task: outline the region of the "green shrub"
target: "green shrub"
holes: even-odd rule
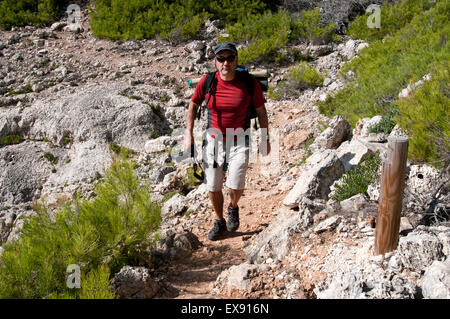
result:
[[[44,154],[44,158],[46,158],[49,162],[53,164],[57,164],[58,162],[58,158],[53,155],[53,154],[49,152],[45,152]]]
[[[431,79],[415,90],[409,97],[398,100],[396,104],[398,105],[399,113],[395,118],[401,128],[405,129],[411,137],[409,141],[408,153],[411,160],[431,162],[437,166],[449,166],[450,143],[449,140],[450,131],[449,127],[450,117],[450,90],[448,86],[450,82],[449,71],[449,64],[448,60],[434,66],[431,72]]]
[[[95,0],[95,9],[90,11],[91,19],[91,26],[94,36],[115,40],[139,39],[160,37],[172,41],[180,41],[197,37],[207,17],[223,19],[225,23],[233,23],[250,14],[261,12],[264,5],[257,1],[248,0],[244,1],[232,0],[211,1],[203,0],[192,0],[184,1],[180,0],[170,1],[146,0],[131,0],[127,1],[117,0]]]
[[[285,76],[285,79],[281,82],[280,82],[276,88],[269,90],[269,98],[275,99],[286,98],[299,95],[299,92],[308,88],[314,88],[322,86],[325,76],[317,71],[314,67],[310,66],[305,62],[301,62],[295,66],[290,69]]]
[[[19,135],[15,134],[11,134],[13,135],[8,135],[4,137],[0,140],[0,146],[10,145],[17,144],[21,143],[24,139]]]
[[[227,41],[240,42],[249,42],[249,45],[244,48],[239,50],[239,59],[240,63],[245,63],[261,58],[267,58],[274,57],[279,49],[287,44],[289,40],[290,26],[291,21],[287,11],[280,11],[277,13],[267,12],[261,15],[252,15],[234,24],[227,27],[226,32],[230,35],[229,39],[219,39],[219,42]]]
[[[396,123],[393,118],[394,118],[394,116],[398,114],[398,110],[397,108],[393,108],[383,115],[381,121],[376,124],[376,125],[372,126],[369,130],[370,133],[384,133],[387,135],[389,135],[393,129],[395,127]]]
[[[23,26],[31,24],[39,26],[44,26],[56,20],[59,15],[59,10],[67,4],[67,1],[47,0],[4,0],[0,2],[0,28],[8,30],[13,26]]]
[[[387,35],[394,35],[399,30],[404,27],[416,16],[429,9],[434,5],[436,1],[426,0],[407,0],[398,2],[390,6],[387,2],[381,5],[380,10],[380,29],[367,27],[367,19],[372,13],[369,12],[364,15],[357,17],[350,25],[346,33],[353,37],[370,41],[381,40]]]
[[[353,169],[345,173],[340,182],[335,187],[335,192],[332,198],[338,201],[342,201],[351,197],[357,194],[365,194],[367,191],[369,185],[376,180],[378,176],[379,168],[381,162],[378,152],[375,155],[366,159],[361,164],[357,166]]]
[[[121,146],[113,142],[110,142],[108,145],[110,151],[111,151],[116,155],[122,156],[125,158],[131,158],[131,156],[137,153],[131,149]]]
[[[303,11],[301,18],[297,18],[285,10],[280,10],[275,13],[268,11],[262,14],[258,14],[248,15],[246,19],[241,19],[237,22],[226,27],[226,33],[229,34],[229,38],[219,39],[219,42],[229,41],[238,42],[244,42],[249,44],[244,48],[239,51],[239,58],[241,63],[245,63],[259,59],[281,60],[279,50],[290,42],[294,41],[328,42],[335,38],[335,25],[331,23],[323,27],[320,20],[322,19],[319,10]]]
[[[441,61],[448,61],[449,44],[447,40],[450,29],[447,18],[450,14],[450,2],[437,0],[436,4],[428,10],[417,15],[403,28],[399,30],[392,36],[388,36],[381,41],[375,41],[367,48],[360,52],[359,57],[346,64],[341,72],[344,76],[350,69],[356,76],[356,80],[349,82],[345,88],[333,95],[329,95],[324,102],[318,102],[319,110],[327,116],[341,115],[353,125],[362,117],[368,117],[389,112],[394,107],[399,92],[409,84],[416,82],[429,72],[432,64]]]
[[[298,39],[304,41],[309,41],[313,43],[326,43],[332,41],[340,42],[340,40],[335,33],[336,27],[334,23],[329,23],[325,26],[322,22],[322,17],[318,8],[309,11],[303,10],[301,13],[301,17],[293,22],[291,28],[292,28],[291,39]]]
[[[77,198],[61,207],[53,216],[44,205],[38,205],[37,210],[38,216],[28,218],[24,223],[19,240],[9,242],[3,246],[4,250],[0,256],[0,298],[110,298],[114,296],[108,287],[110,278],[125,265],[146,265],[149,259],[149,248],[155,243],[157,230],[161,221],[160,208],[151,201],[147,186],[143,186],[133,170],[132,163],[122,160],[114,160],[104,179],[95,189],[96,197],[92,200],[85,200]],[[81,289],[67,288],[67,267],[72,264],[79,265],[81,273]]]

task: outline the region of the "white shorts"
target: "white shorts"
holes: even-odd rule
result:
[[[205,133],[205,141],[206,145],[203,149],[203,162],[205,177],[204,181],[208,191],[213,192],[221,191],[223,188],[223,183],[225,175],[225,169],[227,174],[226,183],[227,187],[234,190],[240,190],[245,188],[245,177],[248,166],[250,149],[248,143],[249,139],[244,136],[237,139],[231,138],[228,143],[222,139],[222,136],[218,137],[212,137],[210,133]]]

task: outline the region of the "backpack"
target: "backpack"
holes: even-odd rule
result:
[[[236,68],[238,80],[245,82],[247,90],[251,98],[250,104],[247,110],[247,114],[244,129],[249,129],[252,119],[257,119],[257,113],[255,108],[253,104],[254,80],[254,76],[248,72],[248,68],[244,66],[239,66]],[[209,93],[208,101],[205,102],[208,107],[209,100],[214,93],[214,89],[217,81],[215,75],[217,71],[207,73],[205,81],[203,85],[203,91],[204,93],[203,98],[205,98],[206,94]],[[262,91],[266,92],[268,89],[267,78],[261,77],[263,78],[257,77],[256,78],[261,87]],[[258,130],[258,126],[256,120],[254,122],[254,128]],[[201,111],[200,109],[197,116],[197,119],[200,119]]]

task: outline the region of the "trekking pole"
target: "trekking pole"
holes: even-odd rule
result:
[[[258,70],[250,72],[248,73],[254,76],[256,78],[265,78],[269,77],[269,70],[267,69],[263,70]],[[188,86],[191,88],[195,87],[201,79],[202,78],[197,78],[193,79],[189,79],[188,82]]]

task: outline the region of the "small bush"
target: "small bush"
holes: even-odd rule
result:
[[[303,41],[307,41],[318,44],[323,43],[327,43],[331,41],[339,42],[341,40],[335,35],[336,27],[334,23],[329,23],[325,26],[322,22],[322,17],[320,13],[319,8],[315,8],[317,9],[307,11],[303,10],[300,18],[293,21],[292,26],[292,32],[290,36],[291,39],[297,39]]]
[[[371,13],[367,13],[364,15],[357,17],[350,25],[347,31],[347,34],[353,37],[366,40],[371,42],[377,40],[381,40],[388,35],[392,36],[399,30],[406,26],[417,15],[429,9],[434,5],[436,1],[424,0],[404,0],[391,5],[387,3],[382,4],[380,8],[380,29],[367,27],[367,20]]]
[[[45,152],[47,153],[44,153],[44,158],[46,158],[49,162],[53,164],[57,164],[58,162],[58,158],[53,155],[53,154],[49,152]]]
[[[409,141],[408,153],[411,160],[430,162],[440,167],[449,165],[450,144],[449,140],[450,130],[449,126],[450,118],[450,91],[448,86],[450,82],[449,69],[449,63],[447,61],[435,65],[432,70],[431,80],[424,82],[423,86],[418,88],[408,97],[397,101],[399,113],[395,118],[401,128],[405,129],[411,137]]]
[[[13,26],[23,26],[31,24],[39,26],[44,26],[49,24],[57,19],[59,15],[59,10],[67,4],[67,1],[47,0],[4,0],[0,2],[0,28],[8,30]]]
[[[139,39],[160,37],[172,41],[179,41],[194,38],[198,35],[205,21],[209,17],[215,19],[221,18],[226,23],[233,23],[252,14],[263,11],[264,4],[254,0],[248,0],[244,1],[232,0],[209,1],[205,0],[192,0],[184,1],[180,0],[170,1],[146,0],[131,0],[127,1],[117,0],[95,0],[95,9],[91,11],[91,27],[94,35],[98,37],[115,40]]]
[[[369,185],[377,179],[381,160],[378,153],[373,156],[368,158],[358,166],[344,174],[339,184],[335,185],[335,192],[332,198],[338,201],[342,201],[351,197],[357,194],[365,194],[367,191]]]
[[[370,128],[369,131],[371,133],[384,133],[387,135],[389,135],[397,123],[393,120],[394,116],[398,114],[398,110],[397,108],[393,108],[385,114],[382,117],[381,121],[375,125]]]
[[[4,137],[0,140],[0,146],[10,145],[17,144],[21,143],[24,139],[19,135],[15,134],[11,134],[13,135],[8,135]]]
[[[161,221],[160,208],[151,201],[147,186],[143,186],[134,172],[132,163],[122,159],[114,161],[105,176],[105,180],[98,185],[95,190],[96,197],[90,201],[77,198],[72,202],[66,203],[56,214],[50,213],[44,205],[37,205],[38,216],[28,218],[24,223],[19,240],[9,242],[3,246],[4,250],[0,256],[0,298],[113,298],[113,293],[108,289],[110,278],[125,265],[145,265],[149,258],[149,248],[155,243],[157,230]],[[81,289],[70,289],[67,285],[67,267],[72,264],[79,265],[81,273]]]
[[[392,36],[385,37],[382,41],[378,40],[373,42],[369,47],[360,52],[359,57],[344,66],[341,73],[344,77],[350,69],[356,76],[356,80],[349,82],[343,90],[328,96],[326,100],[318,103],[320,112],[328,116],[341,115],[353,126],[361,117],[372,117],[379,114],[385,114],[395,107],[398,93],[410,83],[414,83],[421,79],[425,74],[430,73],[431,66],[435,63],[448,60],[449,43],[447,40],[450,29],[447,18],[450,14],[450,2],[436,0],[436,4],[428,10],[415,15],[407,25],[399,30]]]
[[[293,96],[298,96],[300,91],[304,90],[308,88],[314,88],[322,86],[325,76],[317,71],[314,67],[310,66],[305,62],[301,62],[295,66],[290,69],[285,76],[285,80],[282,81],[276,88],[269,90],[269,97],[274,99],[287,98]]]
[[[125,158],[129,158],[133,156],[132,155],[136,154],[136,152],[130,149],[119,145],[113,142],[110,142],[108,145],[110,151],[111,151],[116,155],[117,155],[121,156]]]

